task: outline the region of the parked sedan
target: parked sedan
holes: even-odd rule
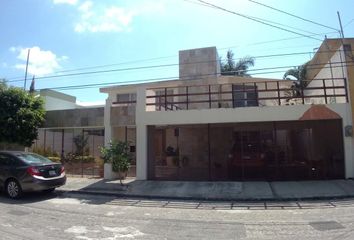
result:
[[[55,163],[42,156],[32,153],[17,151],[0,151],[0,189],[4,190],[10,198],[19,198],[23,192],[38,191],[45,191],[50,192],[63,185],[66,183],[65,168],[59,163]]]

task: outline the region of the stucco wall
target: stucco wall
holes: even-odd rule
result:
[[[321,87],[325,84],[326,87],[337,86],[344,86],[344,80],[347,76],[346,66],[342,64],[345,58],[342,46],[338,51],[333,54],[329,61],[318,73],[314,78],[322,81],[315,80],[310,82],[308,86],[309,88],[314,87]],[[309,98],[305,99],[306,103],[311,104],[325,104],[325,98]],[[305,88],[304,93],[305,96],[316,95],[324,95],[324,90],[321,89],[317,90],[306,90]],[[342,103],[346,102],[345,97],[328,97],[327,100],[328,103]],[[345,94],[345,89],[327,89],[326,94],[330,95],[341,94]],[[309,66],[309,68],[315,68],[319,66]]]
[[[45,108],[47,111],[58,110],[72,109],[79,108],[79,106],[74,102],[72,102],[56,98],[54,98],[50,96],[44,96]]]

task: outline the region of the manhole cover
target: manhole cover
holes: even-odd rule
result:
[[[323,221],[321,222],[310,222],[309,225],[315,229],[319,231],[326,231],[331,230],[344,229],[345,227],[341,224],[335,221]]]

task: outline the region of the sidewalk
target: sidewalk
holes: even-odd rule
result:
[[[75,193],[82,193],[108,195],[120,197],[166,198],[167,199],[182,199],[240,201],[275,200],[275,201],[286,200],[319,199],[342,198],[354,197],[354,180],[303,181],[279,182],[196,182],[174,181],[141,181],[130,178],[125,180],[124,186],[120,185],[119,180],[112,180],[114,181],[99,179],[77,178],[69,177],[65,186],[58,188],[59,191],[63,191]]]

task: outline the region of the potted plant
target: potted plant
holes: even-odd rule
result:
[[[118,177],[120,181],[121,185],[123,185],[123,181],[127,175],[127,173],[130,167],[131,159],[128,142],[118,141],[111,141],[108,145],[107,147],[102,147],[101,150],[102,158],[104,161],[105,165],[105,169],[109,166],[105,164],[110,164],[111,166],[112,171],[118,174]]]

